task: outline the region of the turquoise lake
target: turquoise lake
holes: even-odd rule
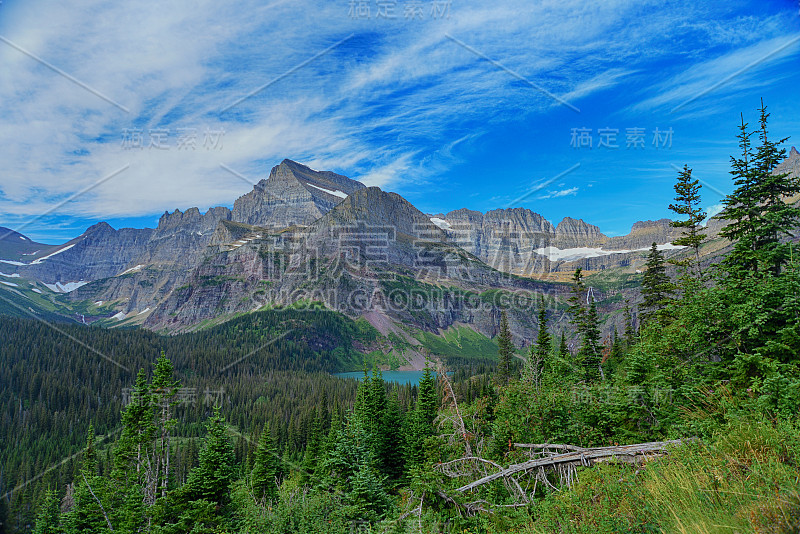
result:
[[[401,384],[418,384],[424,373],[424,371],[383,371],[382,375],[385,382],[389,382]],[[342,378],[351,378],[360,379],[364,376],[363,371],[353,372],[336,373],[333,375]]]

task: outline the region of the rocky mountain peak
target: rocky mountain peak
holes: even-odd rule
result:
[[[800,154],[794,146],[792,146],[788,157],[791,158],[800,157]]]
[[[607,242],[609,238],[602,233],[599,227],[587,223],[580,219],[574,219],[570,217],[566,217],[555,227],[555,235],[554,246],[562,249],[580,247],[595,247],[600,246]]]
[[[445,236],[444,232],[431,222],[430,218],[397,193],[385,192],[377,187],[368,187],[356,191],[341,202],[322,219],[315,224],[316,228],[332,227],[338,225],[364,224],[368,227],[383,228],[392,228],[396,233],[408,236],[423,236],[427,239],[444,240]]]
[[[359,182],[329,171],[317,171],[289,159],[284,159],[280,164],[272,168],[267,179],[259,181],[251,192],[236,200],[232,214],[232,220],[251,225],[276,228],[281,228],[296,225],[309,225],[321,217],[349,195],[365,186]]]

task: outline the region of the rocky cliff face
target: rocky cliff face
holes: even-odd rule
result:
[[[490,266],[501,271],[522,275],[527,275],[546,268],[542,263],[542,259],[533,253],[535,249],[549,246],[555,235],[555,230],[550,222],[544,219],[541,215],[523,208],[493,210],[483,214],[479,212],[465,209],[453,211],[444,216],[445,223],[441,223],[450,242],[479,258]]]
[[[331,172],[318,172],[290,160],[284,160],[281,164],[273,168],[268,179],[259,181],[253,191],[237,199],[233,207],[232,220],[248,224],[276,228],[282,228],[294,225],[309,225],[321,217],[349,195],[365,187],[362,183]]]
[[[19,272],[22,276],[48,283],[63,282],[89,281],[113,276],[124,270],[131,261],[144,253],[153,231],[152,229],[124,229],[116,230],[106,223],[102,222],[89,228],[80,236],[57,248],[55,253],[48,257],[37,256],[29,265],[19,266]]]
[[[774,174],[781,174],[785,173],[795,177],[800,177],[800,154],[794,146],[792,146],[787,158],[776,167]]]
[[[459,323],[467,324],[486,335],[495,335],[502,303],[482,300],[480,295],[503,288],[508,292],[528,296],[533,304],[534,293],[543,289],[556,292],[563,288],[506,276],[449,242],[446,233],[399,195],[368,187],[355,192],[309,227],[294,227],[275,232],[265,228],[227,221],[221,222],[203,260],[192,272],[185,284],[171,293],[146,320],[145,326],[154,329],[181,330],[221,315],[250,311],[261,307],[316,301],[353,317],[361,315],[378,316],[432,331]],[[529,308],[512,312],[519,339],[533,334],[533,314]]]
[[[114,229],[102,222],[69,243],[41,250],[22,235],[8,234],[20,244],[17,250],[36,248],[21,260],[9,258],[0,246],[5,271],[48,283],[85,281],[92,282],[68,294],[75,301],[103,301],[154,329],[188,329],[204,321],[269,306],[315,300],[352,316],[364,314],[412,324],[434,331],[460,322],[488,335],[496,334],[498,310],[507,306],[502,302],[476,306],[464,300],[465,294],[480,300],[503,292],[514,294],[542,291],[554,296],[567,287],[540,282],[537,275],[554,271],[572,271],[578,266],[593,271],[617,267],[637,268],[651,243],[668,244],[680,234],[666,220],[636,222],[627,236],[608,238],[596,227],[578,219],[566,218],[555,227],[537,213],[520,208],[480,212],[464,209],[434,216],[425,215],[399,195],[368,187],[335,173],[319,172],[286,159],[250,192],[236,201],[233,211],[221,206],[202,213],[196,208],[163,214],[156,229]],[[514,313],[520,339],[532,325],[531,309]],[[775,172],[797,172],[800,156],[795,149]],[[395,302],[397,297],[420,301],[417,307]],[[535,280],[510,276],[505,273],[522,275]]]
[[[600,247],[608,243],[609,238],[603,234],[597,226],[586,223],[582,220],[565,217],[557,226],[555,230],[555,237],[553,246],[563,249],[582,247]]]
[[[621,249],[634,250],[650,247],[653,242],[660,244],[670,243],[681,235],[681,229],[670,227],[670,219],[661,219],[656,221],[642,221],[634,223],[630,233],[624,236],[611,237],[603,248],[621,250]]]

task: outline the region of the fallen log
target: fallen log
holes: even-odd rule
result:
[[[598,462],[615,460],[627,462],[641,460],[649,456],[656,456],[665,453],[668,446],[677,445],[696,438],[691,438],[687,440],[675,440],[627,445],[592,448],[583,448],[569,445],[553,444],[532,445],[520,444],[515,444],[522,448],[555,449],[559,448],[571,451],[565,453],[534,459],[518,464],[513,464],[506,468],[470,483],[457,489],[458,492],[466,492],[484,484],[522,472],[538,468],[572,465],[590,466]]]

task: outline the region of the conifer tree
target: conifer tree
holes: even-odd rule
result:
[[[213,503],[219,508],[226,506],[230,499],[230,486],[233,481],[233,467],[235,458],[233,446],[229,438],[224,418],[220,415],[219,407],[215,407],[213,414],[206,423],[207,433],[199,454],[199,465],[190,472],[188,480],[183,489],[187,501],[204,500]]]
[[[568,311],[571,317],[571,322],[575,327],[575,331],[578,336],[582,336],[584,328],[584,322],[586,310],[584,304],[584,294],[586,290],[582,274],[582,270],[579,266],[575,271],[571,280],[572,284],[570,290],[570,295],[568,299],[569,306]]]
[[[570,355],[569,349],[566,340],[566,335],[562,330],[558,352],[559,356],[563,359],[567,359]]]
[[[154,447],[155,455],[155,475],[154,479],[162,497],[166,496],[170,466],[170,434],[176,423],[172,416],[172,411],[180,382],[173,380],[173,366],[162,350],[160,356],[156,362],[150,389],[152,394],[155,420],[155,429],[158,442]]]
[[[732,169],[736,190],[723,201],[725,208],[717,217],[731,222],[719,233],[735,242],[733,250],[723,262],[730,274],[737,278],[746,272],[757,273],[762,269],[777,275],[788,260],[789,244],[781,241],[781,237],[792,236],[800,215],[800,209],[784,201],[800,192],[800,178],[786,174],[773,174],[774,169],[786,155],[785,150],[777,147],[789,138],[772,141],[769,136],[768,125],[769,114],[763,100],[759,110],[759,129],[750,133],[742,116],[738,137],[741,154],[740,158],[731,157]],[[761,143],[753,150],[750,139],[755,134]]]
[[[419,390],[417,404],[417,410],[421,416],[421,420],[427,425],[431,427],[437,414],[439,402],[436,386],[436,381],[430,367],[426,364],[423,374],[419,384]]]
[[[59,501],[57,497],[57,493],[53,490],[47,490],[42,501],[37,517],[33,534],[57,534],[62,532],[60,524],[60,512]]]
[[[641,318],[642,323],[658,317],[660,313],[668,304],[672,297],[674,291],[674,287],[666,273],[666,267],[663,255],[657,248],[657,244],[653,241],[646,263],[647,269],[642,278],[641,289],[641,293],[643,298]]]
[[[378,456],[380,471],[390,479],[396,481],[401,478],[404,470],[404,464],[403,451],[404,447],[403,424],[403,417],[395,396],[391,396],[388,402],[382,418],[379,439],[379,452]]]
[[[581,346],[579,353],[579,359],[583,367],[585,379],[591,381],[603,376],[603,372],[601,367],[602,351],[601,337],[599,327],[599,319],[594,299],[591,297],[589,308],[585,316],[584,325],[584,333]]]
[[[276,449],[271,434],[269,426],[267,426],[263,429],[254,457],[254,462],[253,469],[251,473],[251,485],[253,493],[256,499],[260,501],[265,499],[270,501],[276,498],[278,488],[276,480],[279,467],[279,461]]]
[[[635,326],[634,328],[633,312],[628,299],[626,299],[625,302],[624,312],[625,316],[625,325],[624,338],[626,347],[629,348],[635,343],[636,333]]]
[[[541,381],[541,377],[544,370],[548,363],[552,349],[552,337],[548,331],[547,324],[547,311],[544,304],[543,297],[540,301],[540,306],[538,314],[538,330],[536,342],[531,344],[528,360],[525,369],[525,379],[533,383],[538,391]]]
[[[675,204],[670,204],[668,208],[680,216],[686,216],[685,220],[671,221],[670,226],[683,229],[682,236],[672,242],[673,245],[689,247],[693,250],[694,260],[686,262],[687,268],[691,271],[694,262],[694,270],[698,279],[702,278],[699,250],[707,235],[701,232],[701,225],[707,214],[702,210],[700,192],[701,187],[697,179],[692,180],[692,170],[685,164],[683,169],[679,174],[675,186]]]
[[[115,445],[115,476],[116,480],[138,483],[144,483],[144,474],[147,458],[151,451],[155,435],[154,415],[151,397],[145,371],[141,369],[138,374],[135,385],[132,392],[129,404],[123,409],[122,418],[123,429],[120,437]]]
[[[536,353],[543,362],[546,361],[551,350],[552,337],[548,330],[547,311],[544,305],[544,299],[542,299],[540,303],[540,307],[538,315],[538,330],[536,344]]]
[[[501,384],[507,384],[511,377],[511,372],[512,360],[515,348],[513,344],[507,313],[503,311],[501,312],[500,329],[498,337],[498,351],[499,357],[498,374],[498,378]]]

